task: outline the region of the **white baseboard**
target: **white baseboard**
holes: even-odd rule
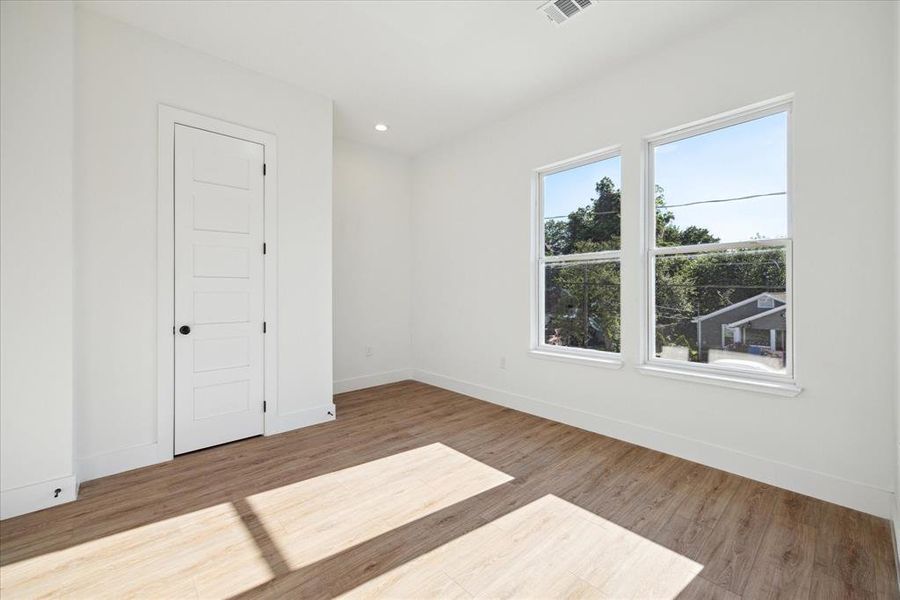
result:
[[[151,443],[84,458],[78,459],[77,464],[77,470],[80,481],[83,482],[147,466],[161,462],[158,452],[158,443]]]
[[[136,469],[166,461],[173,457],[169,454],[161,454],[157,443],[151,443],[84,458],[77,460],[79,481],[83,482]],[[272,435],[311,425],[333,420],[336,413],[334,404],[329,403],[321,406],[285,415],[274,415],[265,435]]]
[[[900,588],[900,548],[898,548],[898,540],[900,540],[900,502],[895,497],[895,500],[892,504],[891,528],[895,565],[895,572],[897,579],[898,588]]]
[[[768,459],[720,446],[628,422],[618,420],[481,385],[468,382],[426,371],[416,370],[413,379],[486,401],[619,439],[762,482],[885,518],[891,518],[894,502],[893,491]]]
[[[70,476],[38,483],[18,488],[0,491],[0,519],[5,519],[74,501],[77,496],[77,480],[74,474]],[[56,489],[60,490],[59,495],[54,494]]]
[[[413,378],[413,369],[400,369],[397,370],[343,379],[334,381],[333,388],[334,393],[337,394],[396,382],[406,380]]]
[[[284,415],[277,414],[273,416],[271,421],[267,423],[266,431],[265,435],[273,435],[316,424],[327,422],[335,419],[336,409],[334,403],[330,403]]]

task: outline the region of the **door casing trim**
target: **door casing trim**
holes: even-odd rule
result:
[[[266,245],[264,260],[264,318],[267,328],[264,338],[264,397],[267,407],[264,417],[264,435],[277,434],[276,419],[278,408],[277,381],[278,377],[277,264],[278,255],[277,234],[278,217],[277,208],[277,139],[274,134],[250,128],[223,120],[159,103],[158,110],[157,267],[157,456],[159,463],[174,458],[174,404],[175,400],[174,335],[174,311],[175,285],[174,254],[175,234],[174,211],[174,173],[175,125],[183,125],[264,145],[264,161],[266,165],[264,184],[264,229],[263,238]]]

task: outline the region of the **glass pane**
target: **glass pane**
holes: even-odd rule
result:
[[[685,361],[706,363],[764,373],[785,373],[786,340],[785,251],[779,248],[762,250],[741,250],[657,257],[656,261],[655,338],[656,357]]]
[[[553,264],[545,266],[545,329],[544,340],[546,344],[611,352],[619,352],[620,344],[620,265],[617,261],[568,264]]]
[[[665,246],[780,238],[787,237],[787,112],[773,115],[654,147],[654,173],[656,188],[657,246]]]
[[[543,176],[543,215],[545,231],[545,255],[562,255],[620,249],[620,157],[616,156],[549,175]]]

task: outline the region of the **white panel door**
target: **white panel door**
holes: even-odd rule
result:
[[[259,144],[176,124],[175,139],[175,455],[263,433],[264,369],[264,273],[263,242],[264,220],[264,148]]]

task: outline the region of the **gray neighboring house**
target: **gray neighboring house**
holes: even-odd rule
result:
[[[693,319],[697,326],[698,345],[701,355],[711,349],[726,349],[737,345],[775,352],[785,350],[786,312],[786,301],[784,292],[764,292],[754,296]]]

